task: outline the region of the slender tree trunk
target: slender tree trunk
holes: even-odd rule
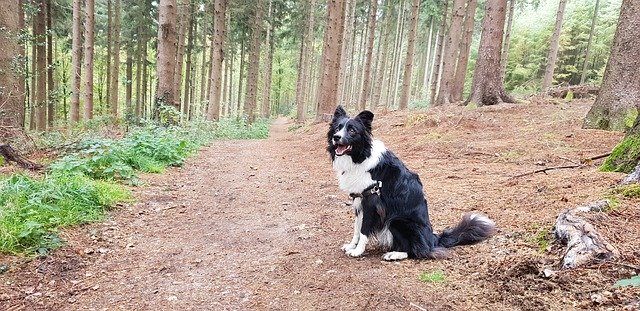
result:
[[[382,42],[381,54],[379,58],[379,63],[377,73],[377,81],[375,81],[375,86],[373,90],[371,108],[375,105],[379,106],[381,103],[382,90],[384,83],[385,79],[388,75],[387,72],[388,70],[387,65],[388,59],[389,41],[390,43],[391,30],[393,26],[392,19],[392,14],[393,6],[392,1],[386,1],[384,28],[381,40]]]
[[[34,33],[36,40],[36,73],[37,75],[35,100],[36,106],[36,130],[41,133],[47,129],[47,119],[46,115],[47,109],[47,96],[46,92],[47,74],[46,65],[47,67],[46,52],[46,18],[45,14],[46,10],[46,4],[45,0],[39,0],[38,2],[39,10],[35,17],[35,24]]]
[[[187,27],[191,18],[187,7],[191,0],[178,0],[177,15],[177,23],[178,39],[176,56],[175,57],[176,61],[174,76],[174,97],[175,102],[174,106],[181,112],[182,92],[183,64],[184,61],[185,43]]]
[[[215,120],[219,120],[220,116],[222,81],[222,66],[224,59],[224,50],[226,38],[226,25],[225,21],[226,7],[226,0],[215,0],[214,5],[214,14],[213,19],[214,23],[214,33],[212,45],[211,79],[210,77],[211,88],[209,96],[209,105],[207,113],[207,120],[211,121]]]
[[[437,99],[434,105],[445,105],[454,101],[452,94],[453,85],[455,73],[456,62],[459,56],[462,27],[464,15],[464,0],[454,0],[452,10],[451,26],[445,43],[442,73]]]
[[[37,104],[36,100],[37,66],[36,67],[37,61],[36,62],[37,54],[37,45],[35,37],[35,30],[36,18],[33,18],[33,38],[31,41],[31,69],[30,73],[31,77],[30,81],[31,81],[29,102],[30,118],[29,130],[36,130],[36,110]]]
[[[54,79],[53,44],[52,14],[51,5],[52,0],[47,0],[47,69],[47,91],[48,96],[47,103],[47,119],[48,127],[52,128],[54,124],[55,114],[55,103],[56,99]]]
[[[591,52],[593,38],[595,31],[595,27],[597,19],[599,4],[600,0],[596,0],[594,5],[594,9],[591,23],[588,41],[585,54],[580,81],[580,84],[584,84],[586,80],[588,73],[588,60],[590,56]]]
[[[399,105],[399,109],[407,109],[409,101],[411,94],[411,87],[414,53],[417,30],[418,21],[420,6],[420,0],[414,0],[412,7],[412,13],[410,29],[408,36],[408,43],[405,64],[403,82],[401,95]]]
[[[158,36],[157,71],[158,87],[156,93],[156,105],[154,115],[157,120],[157,110],[160,105],[175,105],[174,90],[174,79],[176,64],[175,60],[177,39],[176,26],[176,0],[160,0],[159,7],[159,27]]]
[[[620,11],[620,15],[608,63],[607,63],[601,87],[595,102],[586,116],[582,128],[591,128],[620,131],[627,130],[632,127],[635,119],[636,123],[640,121],[637,117],[640,109],[640,58],[637,53],[640,49],[640,40],[638,40],[638,29],[640,29],[640,2],[632,0],[623,0]],[[640,132],[633,132],[635,139],[639,136]],[[635,130],[640,129],[636,124]]]
[[[364,110],[367,106],[367,102],[370,95],[371,83],[370,81],[374,44],[377,13],[377,6],[378,0],[371,0],[369,6],[368,29],[368,33],[366,53],[366,62],[364,68],[364,74],[363,78],[362,89],[359,100],[359,109]]]
[[[183,114],[182,114],[188,121],[189,117],[191,96],[192,80],[191,78],[192,74],[192,57],[194,38],[194,20],[193,16],[195,12],[195,10],[193,2],[190,2],[188,10],[188,15],[190,16],[188,20],[187,40],[186,51],[185,55],[186,57],[184,81],[184,99],[182,108]]]
[[[259,68],[260,54],[263,17],[263,0],[257,0],[254,7],[251,17],[251,35],[249,51],[249,64],[247,73],[245,102],[244,111],[250,125],[255,121],[255,110],[257,106],[257,99],[259,74]]]
[[[144,39],[143,39],[141,34],[137,39],[136,54],[136,81],[135,94],[136,92],[135,100],[135,104],[132,111],[135,118],[140,118],[141,106],[141,93],[142,61],[142,47]],[[141,33],[138,27],[138,33]]]
[[[113,45],[113,15],[112,0],[107,0],[107,40],[106,63],[106,88],[105,95],[106,105],[109,106],[111,102],[111,78],[112,70],[111,65]],[[101,106],[105,105],[101,102]]]
[[[17,1],[9,1],[4,3],[0,13],[0,46],[3,50],[0,54],[0,104],[1,108],[0,119],[0,143],[6,143],[5,139],[8,139],[22,131],[22,121],[24,118],[24,90],[21,86],[24,80],[24,76],[20,71],[21,65],[16,64],[16,59],[25,53],[19,42],[18,38],[23,21],[19,17],[22,13],[21,4]]]
[[[296,95],[295,99],[296,105],[296,122],[300,123],[304,122],[305,118],[305,102],[303,96],[303,92],[306,92],[305,88],[304,73],[306,64],[304,62],[305,58],[304,57],[305,48],[307,31],[305,30],[301,40],[300,45],[297,70],[298,68],[298,77],[296,80]],[[310,9],[305,9],[305,17],[308,10]]]
[[[353,67],[357,60],[354,60],[354,53],[347,53],[351,47],[355,45],[354,35],[356,4],[357,0],[344,0],[345,11],[344,28],[342,39],[343,43],[341,47],[341,55],[339,80],[343,83],[339,83],[337,97],[338,101],[342,103],[349,102],[348,98],[351,92],[347,86],[348,85],[347,81],[350,77],[349,73],[349,69]]]
[[[133,48],[129,45],[126,51],[126,63],[125,94],[125,99],[126,113],[128,114],[133,112],[132,105],[132,93],[133,84],[132,86],[133,74]]]
[[[111,74],[111,84],[110,82],[111,90],[110,92],[111,96],[110,101],[111,115],[117,119],[119,114],[118,110],[119,102],[119,78],[120,56],[120,51],[121,37],[120,33],[121,27],[121,0],[115,0],[114,11],[113,46],[113,60]]]
[[[201,110],[201,115],[206,117],[206,110],[202,109],[206,99],[207,81],[207,76],[211,68],[208,64],[207,59],[207,48],[208,50],[207,41],[208,33],[206,25],[208,21],[207,14],[204,14],[202,21],[203,24],[202,29],[201,44],[202,48],[200,72],[201,73],[200,78],[199,99]],[[206,7],[209,8],[208,4]]]
[[[273,4],[273,0],[269,0],[268,9],[268,15],[269,27],[267,28],[266,41],[268,43],[268,47],[266,57],[265,70],[264,85],[262,97],[261,111],[260,115],[264,118],[270,117],[271,90],[272,78],[272,69],[273,55],[275,44],[274,36],[275,26],[274,22],[272,20],[274,13],[275,7]]]
[[[459,102],[463,100],[463,96],[464,86],[468,63],[473,34],[477,1],[475,0],[469,0],[467,4],[467,8],[464,25],[463,36],[461,43],[460,52],[451,91],[451,98],[453,102]]]
[[[329,122],[331,115],[337,104],[337,93],[338,89],[340,65],[342,46],[342,35],[344,28],[345,5],[343,0],[328,0],[328,10],[326,27],[323,46],[322,68],[322,75],[318,90],[318,109],[316,113],[318,120]]]
[[[313,63],[313,49],[315,21],[315,0],[310,0],[307,5],[305,17],[308,23],[305,28],[303,39],[303,43],[301,48],[300,67],[301,76],[300,80],[299,97],[296,104],[297,106],[297,122],[304,122],[306,119],[308,111],[308,99],[312,89],[309,85]]]
[[[240,48],[240,52],[238,80],[238,86],[237,99],[236,97],[237,103],[236,112],[238,115],[240,114],[242,101],[243,80],[245,68],[245,43],[243,39],[241,42]]]
[[[542,89],[545,90],[551,87],[553,80],[553,76],[556,64],[558,50],[559,50],[560,37],[562,26],[563,18],[565,10],[567,0],[559,0],[559,4],[557,12],[555,26],[553,35],[552,35],[548,54],[547,57],[547,63],[544,77],[542,83]]]
[[[437,38],[436,52],[434,62],[431,85],[430,88],[430,98],[429,103],[434,106],[435,100],[438,94],[437,95],[438,86],[442,77],[441,72],[441,67],[444,49],[444,37],[446,32],[448,16],[448,8],[449,0],[443,0],[443,17],[439,29],[439,34]]]
[[[148,42],[146,36],[143,41],[142,48],[142,71],[141,96],[140,109],[137,115],[141,117],[145,117],[148,115],[144,112],[149,110],[146,109],[147,105],[147,98],[151,98],[147,96],[148,86],[148,75],[149,77],[148,71],[147,48],[147,44]]]
[[[73,15],[72,48],[72,83],[71,90],[72,92],[70,110],[70,121],[71,125],[75,125],[80,119],[80,96],[82,53],[82,44],[81,29],[82,25],[81,16],[81,0],[73,0]]]
[[[506,74],[506,68],[508,64],[508,55],[509,51],[511,34],[513,22],[515,7],[516,0],[509,0],[509,10],[506,29],[505,32],[504,44],[502,53],[501,58],[501,75],[503,82]]]
[[[432,16],[431,18],[427,43],[427,50],[425,60],[424,78],[422,88],[422,98],[427,99],[429,95],[429,88],[431,75],[432,65],[433,64],[432,59],[433,59],[432,54],[433,39],[434,17]]]
[[[505,102],[510,103],[515,102],[505,91],[502,80],[500,76],[500,59],[506,12],[506,0],[487,0],[485,6],[485,15],[483,20],[481,37],[477,60],[473,78],[472,92],[469,98],[465,103],[477,104],[479,106],[492,105]]]
[[[397,98],[397,94],[398,86],[401,82],[400,73],[401,73],[400,68],[402,65],[402,59],[403,42],[406,18],[405,1],[401,0],[399,6],[400,14],[397,23],[397,29],[395,39],[394,56],[392,65],[391,76],[388,86],[384,102],[386,107],[390,108],[395,106],[395,102]]]
[[[94,63],[93,64],[94,52],[94,21],[95,9],[94,0],[85,0],[86,9],[85,16],[85,48],[84,52],[85,66],[85,82],[84,105],[84,121],[89,120],[93,118],[93,85],[94,73],[93,69]]]

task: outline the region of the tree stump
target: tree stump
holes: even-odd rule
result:
[[[8,144],[0,144],[0,154],[4,157],[7,162],[14,162],[20,166],[27,169],[32,170],[38,170],[42,168],[42,165],[36,163],[31,161],[20,155]]]
[[[601,261],[612,260],[620,254],[602,235],[598,233],[592,225],[579,216],[580,213],[591,212],[599,212],[609,207],[609,201],[607,200],[593,202],[573,209],[567,209],[558,216],[555,227],[555,234],[558,239],[566,243],[567,247],[563,258],[562,265],[562,269],[572,268],[591,263]]]

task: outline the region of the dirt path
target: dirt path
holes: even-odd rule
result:
[[[83,226],[63,236],[70,243],[50,257],[16,264],[9,273],[0,274],[0,310],[362,310],[489,310],[553,310],[594,307],[591,295],[610,290],[611,280],[625,275],[623,270],[609,273],[587,268],[549,280],[540,276],[541,267],[552,265],[558,253],[540,253],[534,239],[540,228],[549,228],[558,211],[600,196],[620,175],[598,173],[595,167],[530,176],[515,181],[508,177],[538,167],[533,163],[544,160],[550,165],[563,161],[557,156],[577,158],[610,150],[620,134],[580,130],[577,120],[585,114],[588,105],[554,105],[468,110],[434,110],[425,114],[397,114],[383,116],[375,132],[421,176],[430,200],[432,221],[437,232],[457,221],[464,211],[481,210],[496,220],[500,229],[498,236],[482,244],[452,249],[449,260],[382,262],[378,251],[371,249],[364,258],[347,258],[339,249],[351,236],[352,218],[346,194],[339,192],[324,147],[325,124],[290,131],[286,119],[275,120],[270,139],[257,141],[219,141],[206,148],[180,168],[171,169],[162,175],[144,175],[145,186],[134,189],[137,203],[122,206],[106,223]],[[624,227],[623,222],[638,216],[638,212],[626,210],[624,202],[618,215],[607,215],[609,235],[630,258],[621,261],[634,264],[634,246],[624,241],[640,237],[639,229]],[[626,305],[634,292],[621,291],[595,308]],[[446,279],[442,282],[421,282],[420,273],[442,271]]]

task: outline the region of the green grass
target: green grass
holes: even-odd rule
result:
[[[250,126],[242,119],[224,119],[216,123],[208,122],[193,122],[183,127],[150,125],[134,128],[122,139],[110,139],[89,135],[72,145],[65,156],[52,162],[44,176],[37,178],[17,174],[0,179],[0,253],[44,255],[64,242],[57,236],[58,229],[80,224],[99,221],[105,217],[105,212],[116,203],[133,199],[130,190],[117,183],[138,184],[137,172],[162,173],[168,166],[181,166],[187,157],[195,153],[199,148],[215,139],[253,139],[269,137],[269,119],[259,120]],[[56,141],[65,137],[51,138],[48,142],[54,147]]]
[[[48,175],[39,180],[21,174],[17,174],[0,180],[0,252],[13,254],[30,253],[46,254],[49,250],[58,246],[62,243],[56,233],[57,229],[74,225],[98,221],[103,219],[106,211],[115,203],[130,200],[132,196],[128,190],[121,186],[103,181],[97,181],[82,175]]]
[[[424,272],[420,274],[419,279],[421,281],[427,283],[442,283],[446,281],[445,276],[443,271],[437,270],[438,271],[428,272]]]
[[[619,186],[613,189],[611,193],[618,194],[619,194],[626,198],[635,198],[640,197],[640,184],[628,184],[630,185],[625,185]]]

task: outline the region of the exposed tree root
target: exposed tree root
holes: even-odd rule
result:
[[[4,157],[7,162],[14,162],[20,166],[27,169],[32,170],[38,170],[42,168],[42,165],[35,163],[20,155],[8,144],[2,144],[0,147],[0,154]]]
[[[566,243],[567,248],[563,257],[562,264],[562,269],[572,268],[591,263],[602,261],[611,260],[619,256],[619,252],[601,235],[595,229],[592,225],[579,216],[580,213],[591,212],[599,212],[604,210],[609,207],[609,201],[607,200],[593,202],[573,209],[567,209],[558,216],[555,227],[555,234],[558,239]]]

